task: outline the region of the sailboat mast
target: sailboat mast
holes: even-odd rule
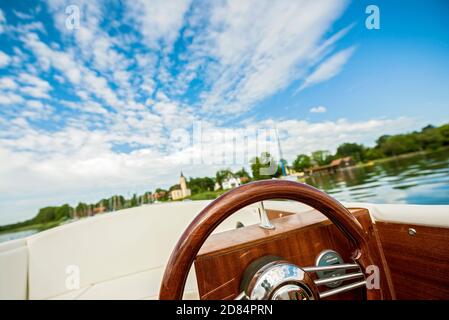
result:
[[[286,173],[285,164],[283,160],[283,158],[281,146],[278,131],[276,127],[275,129],[276,133],[277,141],[279,156],[280,160],[279,160],[281,164],[282,176],[286,176]]]

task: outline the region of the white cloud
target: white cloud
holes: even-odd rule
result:
[[[10,92],[0,92],[0,105],[8,105],[19,104],[23,102],[24,101],[23,97],[17,94]]]
[[[78,58],[79,64],[78,68],[74,70],[72,75],[68,74],[72,79],[71,81],[77,81],[82,80],[86,83],[94,77],[97,77],[101,87],[100,95],[108,103],[114,103],[113,107],[117,107],[118,103],[117,97],[113,97],[113,93],[106,88],[105,80],[113,82],[118,86],[114,95],[121,96],[126,100],[134,99],[136,89],[131,86],[130,80],[131,76],[127,69],[133,62],[133,58],[127,58],[122,52],[126,47],[126,41],[133,37],[121,33],[117,34],[113,37],[108,32],[108,27],[101,26],[110,11],[101,1],[81,0],[77,1],[77,5],[80,10],[80,18],[79,29],[73,32],[66,28],[64,11],[66,6],[73,3],[69,0],[50,0],[49,5],[57,27],[62,34],[69,41],[75,40],[76,45],[68,55],[74,57]],[[122,22],[118,19],[112,23],[116,29]],[[65,58],[63,54],[60,58]],[[73,73],[78,70],[78,74]]]
[[[303,83],[297,91],[300,91],[306,88],[328,80],[340,73],[343,67],[352,55],[356,47],[350,47],[350,48],[342,50],[336,53],[327,59],[323,62],[305,79]]]
[[[316,107],[312,107],[309,111],[312,113],[324,113],[328,110],[323,106],[318,106]]]
[[[47,33],[45,28],[42,22],[38,21],[37,22],[33,22],[31,23],[20,25],[18,29],[21,32],[19,33],[24,33],[36,31],[40,31],[41,33],[46,34]]]
[[[36,100],[27,100],[25,103],[25,107],[20,114],[21,117],[34,120],[41,119],[48,119],[53,112],[53,108],[48,105],[44,104],[40,101]]]
[[[109,112],[102,106],[102,105],[94,101],[75,102],[72,102],[64,101],[63,104],[70,108],[81,111],[82,112],[93,113],[105,115]]]
[[[24,20],[28,20],[33,18],[33,15],[22,12],[15,10],[13,10],[13,13],[20,19]]]
[[[50,97],[47,92],[47,91],[42,88],[38,87],[26,86],[25,87],[21,87],[20,91],[24,94],[35,98],[48,98]]]
[[[46,81],[39,78],[33,75],[24,73],[21,73],[18,78],[20,80],[19,81],[35,86],[46,88],[48,89],[51,88],[50,84]]]
[[[35,98],[50,98],[49,92],[52,88],[48,81],[39,78],[30,74],[22,73],[18,76],[18,80],[25,85],[20,87],[20,91],[25,94],[31,96]]]
[[[13,90],[17,88],[18,87],[16,82],[10,77],[4,77],[0,78],[0,90]]]
[[[110,88],[108,83],[106,79],[100,76],[97,76],[94,72],[86,71],[83,78],[85,82],[86,89],[93,93],[97,96],[103,99],[109,106],[114,107],[119,107],[120,102],[114,91]]]
[[[2,51],[0,51],[0,68],[3,68],[9,64],[11,59],[7,54]]]
[[[37,57],[42,68],[45,70],[52,66],[57,70],[64,74],[68,80],[74,84],[78,84],[81,79],[81,72],[79,67],[76,63],[74,57],[70,54],[65,52],[54,50],[47,46],[45,43],[41,42],[38,35],[33,33],[22,36],[22,40],[26,46],[34,52],[36,57]]]
[[[0,7],[0,35],[5,30],[6,20],[3,10]]]
[[[26,103],[30,108],[39,109],[45,108],[44,107],[43,103],[37,100],[28,100]]]
[[[134,24],[138,23],[139,30],[144,37],[146,43],[150,48],[157,49],[161,47],[170,50],[179,33],[179,30],[183,23],[184,16],[190,5],[191,0],[171,0],[173,1],[157,0],[148,1],[142,0],[130,0],[126,2],[128,9],[129,18]]]
[[[28,47],[35,52],[36,56],[40,59],[43,68],[51,66],[63,73],[67,79],[79,89],[84,89],[88,91],[92,94],[102,99],[110,106],[118,109],[122,104],[120,100],[115,93],[110,87],[107,79],[86,67],[85,65],[75,63],[76,60],[72,53],[52,49],[38,39],[40,38],[35,34],[28,34],[23,40]]]
[[[375,119],[353,122],[346,119],[340,119],[333,121],[329,121],[313,123],[301,120],[291,120],[281,121],[277,123],[278,128],[282,128],[286,137],[285,143],[282,143],[283,151],[290,162],[299,153],[309,153],[318,149],[328,150],[334,153],[337,146],[344,142],[353,142],[362,143],[372,146],[375,140],[382,134],[392,134],[401,133],[416,127],[417,123],[414,119],[403,117],[395,119]],[[275,120],[263,122],[267,126]]]

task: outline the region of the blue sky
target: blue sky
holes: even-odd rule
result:
[[[210,138],[238,130],[276,129],[280,132],[284,157],[291,162],[297,154],[320,149],[333,150],[344,141],[372,144],[379,135],[414,130],[430,123],[437,125],[449,121],[449,91],[447,87],[449,72],[449,5],[447,1],[282,1],[78,1],[74,0],[24,1],[1,0],[0,5],[0,225],[32,217],[41,206],[97,200],[118,193],[142,192],[175,184],[181,169],[189,176],[213,175],[218,168],[248,166],[248,161],[221,162],[213,161],[221,151],[240,149],[225,139],[220,143]],[[380,8],[380,30],[367,30],[365,8],[372,3]],[[192,143],[193,127],[199,122],[204,131],[200,145]],[[79,13],[79,24],[75,29],[69,15],[73,12],[68,5],[75,5]],[[201,153],[203,161],[185,161]]]

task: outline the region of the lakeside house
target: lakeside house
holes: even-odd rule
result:
[[[101,213],[107,212],[107,208],[105,206],[101,205],[102,206],[98,206],[93,209],[93,215]]]
[[[317,174],[322,173],[332,173],[344,168],[353,166],[356,164],[353,158],[349,156],[347,157],[346,157],[335,159],[329,164],[328,165],[312,167],[312,168],[305,170],[305,172],[309,175]]]
[[[160,192],[156,192],[148,194],[148,199],[151,201],[149,202],[154,202],[158,201],[163,198],[167,195],[167,192],[165,191],[158,191]]]
[[[246,177],[240,177],[242,178],[233,175],[229,175],[222,181],[221,185],[217,182],[215,183],[214,190],[216,191],[220,189],[225,190],[227,190],[235,188],[249,181],[250,180]]]
[[[242,183],[239,177],[229,176],[227,179],[223,180],[222,185],[223,190],[226,190],[234,188],[240,186]]]
[[[348,156],[349,157],[345,157],[333,160],[330,164],[331,166],[341,168],[353,166],[356,164],[352,157]]]

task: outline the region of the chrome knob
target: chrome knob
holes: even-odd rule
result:
[[[305,290],[305,289],[298,285],[294,284],[288,284],[281,287],[273,293],[272,300],[310,300],[314,298]]]

